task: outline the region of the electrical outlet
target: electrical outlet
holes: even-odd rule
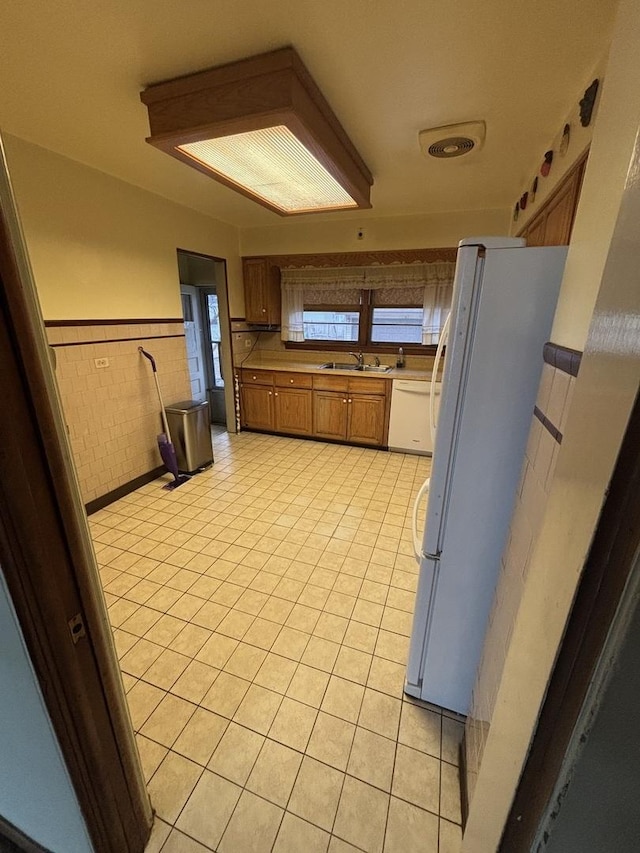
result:
[[[364,228],[360,227],[357,231],[357,239],[362,241],[365,237],[365,232]]]
[[[107,358],[98,358],[94,359],[95,368],[105,368],[109,367],[109,359]]]
[[[244,342],[244,345],[246,349],[252,348],[251,347],[251,339],[247,338],[246,338]]]

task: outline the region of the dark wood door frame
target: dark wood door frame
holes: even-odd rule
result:
[[[3,405],[0,415],[0,561],[37,678],[96,853],[142,853],[151,830],[152,813],[139,761],[88,528],[79,493],[42,322],[0,145],[0,393]],[[74,637],[68,622],[77,615],[85,632]]]
[[[541,820],[551,797],[593,676],[640,546],[640,396],[635,403],[618,457],[609,489],[575,599],[530,750],[504,831],[500,848],[501,853],[529,853]]]

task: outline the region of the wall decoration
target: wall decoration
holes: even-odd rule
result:
[[[525,210],[527,206],[528,200],[528,192],[524,192],[520,199],[519,206],[520,204],[520,210]]]
[[[543,177],[547,177],[550,172],[554,154],[553,150],[548,150],[550,151],[545,152],[544,159],[540,169],[540,173]]]
[[[533,203],[535,200],[536,195],[538,186],[538,177],[536,176],[533,181],[529,194],[531,203]]]
[[[519,217],[520,207],[519,203],[516,203],[514,208],[513,219],[514,222],[518,222],[517,221]]]
[[[570,124],[566,123],[564,126],[563,132],[561,140],[559,147],[559,152],[561,156],[565,156],[569,146],[570,138]]]
[[[594,107],[599,85],[599,80],[597,77],[585,91],[583,98],[579,101],[580,111],[580,119],[582,127],[588,127],[591,122]]]

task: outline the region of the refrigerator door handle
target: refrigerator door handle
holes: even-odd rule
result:
[[[435,561],[439,561],[441,557],[442,552],[440,551],[433,553],[427,553],[423,551],[421,556],[425,559]]]
[[[412,531],[414,554],[417,562],[420,563],[422,557],[421,546],[421,542],[418,533],[418,521],[419,503],[424,494],[429,493],[430,477],[421,486],[416,496],[413,507],[412,527]]]

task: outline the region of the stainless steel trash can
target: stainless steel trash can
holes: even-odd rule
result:
[[[213,464],[213,454],[210,423],[209,406],[207,401],[186,400],[174,404],[165,408],[171,434],[171,438],[175,448],[179,472],[191,473]]]

